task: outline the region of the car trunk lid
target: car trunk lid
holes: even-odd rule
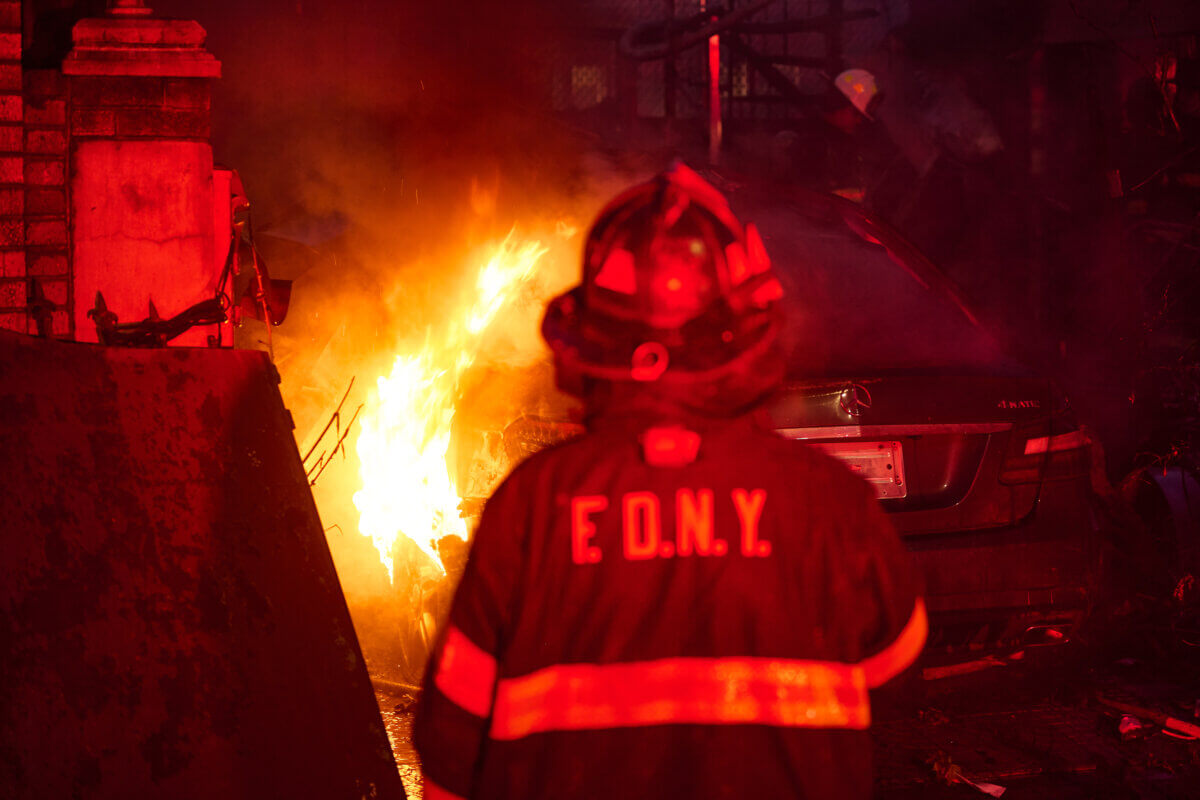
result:
[[[1041,472],[1026,480],[1000,485],[1005,465],[1013,460],[1014,433],[1045,435],[1058,404],[1051,382],[1039,378],[951,375],[931,373],[788,382],[767,409],[773,425],[783,436],[804,441],[829,453],[872,484],[887,509],[896,512],[927,512],[959,506],[974,488],[993,497],[988,524],[1006,524],[1031,512]],[[1004,498],[1003,508],[994,507],[996,497]]]

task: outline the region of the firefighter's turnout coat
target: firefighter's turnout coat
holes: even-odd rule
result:
[[[750,416],[685,428],[649,427],[646,420],[612,415],[580,438],[534,455],[512,473],[487,504],[447,623],[429,666],[414,735],[425,775],[427,800],[450,798],[867,798],[871,791],[869,692],[911,665],[925,641],[927,618],[902,546],[866,483],[819,451],[779,437]]]

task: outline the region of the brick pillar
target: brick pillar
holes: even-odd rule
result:
[[[23,138],[22,127],[23,111],[21,53],[21,2],[0,1],[0,327],[25,333],[28,325],[26,267],[23,245]]]
[[[164,318],[214,295],[220,267],[213,240],[213,169],[210,136],[210,84],[220,73],[220,63],[204,49],[205,30],[194,21],[158,19],[114,9],[107,18],[81,20],[73,29],[74,48],[62,66],[69,82],[70,106],[68,125],[70,145],[69,178],[75,335],[80,341],[96,341],[94,325],[86,316],[98,290],[122,322],[144,319],[151,301]],[[212,330],[193,329],[172,344],[203,346]]]

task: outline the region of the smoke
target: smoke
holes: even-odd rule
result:
[[[255,232],[274,276],[298,280],[290,319],[277,333],[279,362],[286,375],[303,378],[289,398],[301,435],[344,387],[347,362],[390,357],[396,340],[413,336],[453,306],[462,287],[464,262],[484,243],[502,238],[513,226],[530,235],[589,209],[583,190],[587,179],[577,135],[542,113],[535,80],[564,20],[557,4],[543,2],[398,4],[393,2],[322,3],[300,0],[246,3],[235,0],[165,0],[154,5],[159,15],[197,19],[208,31],[208,47],[223,63],[223,78],[214,86],[213,137],[216,160],[240,171],[251,201]],[[325,392],[312,406],[297,392]]]
[[[372,541],[358,532],[359,515],[351,499],[361,486],[354,431],[344,441],[344,455],[333,452],[337,435],[400,354],[415,354],[461,309],[489,249],[508,235],[540,241],[547,249],[537,274],[497,325],[478,341],[479,359],[463,380],[456,424],[477,430],[566,401],[554,392],[537,331],[545,300],[577,279],[582,238],[596,209],[631,178],[595,154],[595,137],[565,126],[549,114],[544,78],[563,31],[571,5],[534,0],[512,3],[397,3],[387,0],[335,3],[300,0],[164,0],[153,4],[159,16],[196,19],[208,32],[207,47],[224,65],[213,94],[213,140],[215,160],[239,171],[250,199],[255,239],[274,277],[295,280],[288,318],[270,336],[286,402],[293,415],[302,455],[315,443],[314,457],[329,460],[313,490],[360,639],[374,667],[411,676],[420,669],[420,655],[401,651],[422,586],[420,570],[398,569],[395,584],[390,583]],[[266,348],[267,331],[251,320],[242,328],[240,345]],[[353,379],[337,426],[317,440]],[[426,559],[412,550],[397,555],[420,564]]]
[[[539,185],[537,178],[570,170],[571,145],[536,112],[536,77],[550,48],[552,32],[563,23],[552,3],[507,3],[403,4],[373,0],[351,4],[272,0],[257,2],[175,0],[158,4],[159,14],[197,18],[209,31],[208,47],[224,64],[224,76],[214,90],[214,144],[218,157],[238,168],[261,209],[262,223],[282,224],[304,212],[320,214],[342,209],[369,233],[387,240],[398,210],[420,203],[429,208],[423,218],[447,211],[473,176],[502,171],[522,191]]]

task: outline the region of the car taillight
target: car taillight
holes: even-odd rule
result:
[[[1000,473],[1000,482],[1007,484],[1022,484],[1077,477],[1087,474],[1089,467],[1089,450],[1090,440],[1084,431],[1077,429],[1051,434],[1048,430],[1053,426],[1045,421],[1034,425],[1020,426],[1013,429],[1009,451]],[[1058,428],[1065,423],[1055,420],[1058,424],[1052,427]]]
[[[1025,441],[1024,455],[1032,455],[1049,452],[1058,452],[1085,447],[1089,444],[1087,436],[1082,430],[1075,430],[1068,433],[1030,438]]]

